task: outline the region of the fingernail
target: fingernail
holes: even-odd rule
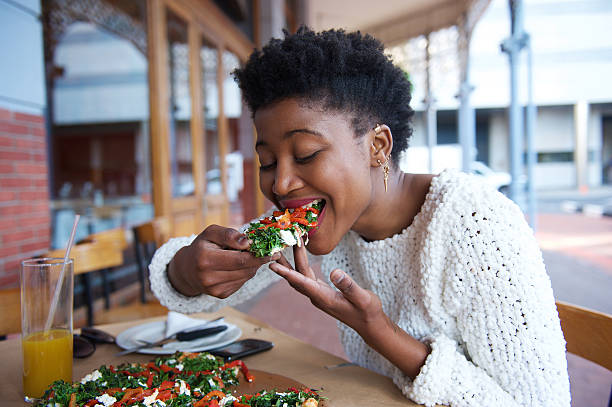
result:
[[[279,260],[281,256],[281,254],[277,252],[272,255],[270,259],[273,261]]]
[[[331,276],[332,282],[336,285],[338,285],[344,278],[344,273],[338,270],[335,270],[333,274],[335,275]]]

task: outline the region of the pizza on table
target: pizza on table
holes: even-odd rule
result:
[[[205,352],[199,353],[184,353],[178,352],[173,355],[160,357],[146,364],[128,363],[117,366],[103,366],[83,378],[80,382],[70,383],[58,380],[50,386],[36,407],[125,407],[129,406],[148,407],[311,407],[317,407],[321,398],[315,390],[290,388],[285,391],[261,391],[255,394],[232,395],[231,387],[239,384],[239,375],[243,375],[246,381],[251,382],[255,379],[243,361],[239,360],[226,363],[220,358]]]

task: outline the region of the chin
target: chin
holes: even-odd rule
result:
[[[338,242],[335,244],[320,242],[319,243],[318,239],[311,238],[309,243],[306,247],[309,252],[314,255],[325,255],[329,253],[336,247]]]

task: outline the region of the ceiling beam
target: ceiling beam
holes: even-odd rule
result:
[[[473,0],[447,0],[430,7],[424,8],[417,12],[413,12],[377,25],[362,28],[361,31],[368,33],[372,35],[384,43],[386,47],[392,46],[407,41],[408,39],[436,31],[456,24],[469,9]]]

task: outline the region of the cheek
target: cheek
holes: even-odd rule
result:
[[[272,190],[272,186],[274,181],[274,175],[267,171],[259,171],[259,185],[260,189],[265,196],[271,201],[273,196]]]

